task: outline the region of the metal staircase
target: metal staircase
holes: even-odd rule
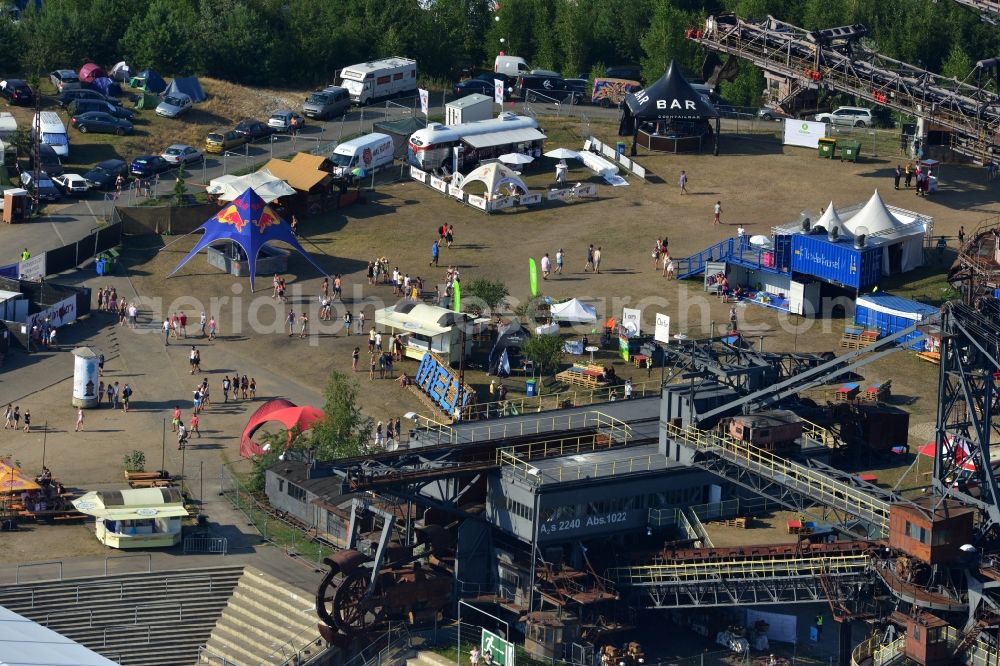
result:
[[[847,555],[798,556],[770,559],[737,559],[680,564],[662,564],[612,568],[604,574],[623,592],[631,592],[649,608],[721,606],[824,602],[828,597],[823,581],[830,585],[856,585],[869,579],[869,557],[864,554]]]
[[[724,262],[737,264],[755,270],[759,270],[776,274],[786,272],[788,267],[775,264],[776,253],[769,249],[762,249],[752,246],[736,237],[731,237],[718,242],[692,256],[676,259],[677,279],[683,279],[696,276],[704,272],[708,263],[713,262]]]
[[[811,32],[773,18],[745,20],[732,15],[708,17],[704,30],[688,30],[688,37],[707,49],[745,59],[763,69],[807,85],[814,84],[851,95],[905,114],[920,117],[951,130],[955,139],[953,148],[979,162],[991,162],[996,151],[994,138],[1000,127],[1000,104],[994,92],[969,83],[956,81],[887,57],[871,50],[857,39],[865,33],[864,26],[853,26],[842,36],[837,36],[841,29]],[[995,7],[997,2],[980,2],[975,4]]]

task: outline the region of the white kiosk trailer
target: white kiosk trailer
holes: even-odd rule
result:
[[[391,57],[346,67],[341,72],[341,87],[347,89],[354,104],[360,106],[387,99],[400,96],[415,95],[417,87],[416,70],[416,61],[405,57]]]

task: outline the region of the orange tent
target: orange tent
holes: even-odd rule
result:
[[[32,479],[26,476],[18,469],[11,465],[9,461],[0,461],[0,494],[16,494],[28,491],[36,491],[41,490],[41,486]]]

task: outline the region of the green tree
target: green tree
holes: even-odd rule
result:
[[[546,335],[536,335],[527,339],[521,347],[522,355],[534,362],[535,366],[543,373],[555,374],[564,358],[564,342],[560,336]]]
[[[182,75],[191,72],[195,64],[195,42],[197,14],[189,0],[151,0],[146,10],[131,21],[122,39],[122,45],[136,67],[154,69],[165,75]]]
[[[35,9],[33,3],[29,3],[30,10],[26,11],[22,20],[24,36],[23,50],[20,58],[23,69],[27,72],[37,74],[45,73],[54,68],[82,62],[86,59],[88,39],[79,3],[68,0],[55,0],[44,4],[44,9]],[[8,47],[5,43],[0,49],[5,51]]]
[[[506,285],[502,282],[485,278],[478,278],[463,289],[463,293],[476,300],[470,304],[470,310],[474,310],[477,315],[486,312],[490,314],[495,314],[502,311],[509,296],[509,291]]]
[[[269,51],[268,43],[275,30],[261,30],[262,17],[251,4],[234,0],[200,0],[196,43],[197,49],[197,70],[202,73],[233,81],[256,83],[264,83],[267,71],[266,64],[261,62],[260,53]]]
[[[357,404],[359,389],[357,384],[346,375],[333,369],[330,374],[324,392],[324,418],[312,426],[309,434],[317,460],[330,460],[361,455],[365,452],[372,437],[373,419],[362,414]]]
[[[676,61],[685,75],[700,70],[701,49],[695,43],[685,38],[685,29],[693,23],[690,15],[668,3],[662,3],[657,5],[650,22],[650,27],[640,41],[646,56],[642,58],[642,71],[647,84],[663,76],[672,59]]]
[[[736,105],[749,107],[761,104],[762,95],[766,84],[763,73],[759,68],[745,61],[740,61],[738,72],[733,81],[721,81],[720,86],[720,91],[723,98]]]
[[[965,80],[973,69],[973,63],[959,42],[955,42],[952,46],[947,59],[942,65],[941,74],[946,77],[953,77],[960,81]]]

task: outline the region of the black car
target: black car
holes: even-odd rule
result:
[[[111,159],[99,163],[92,169],[83,175],[85,179],[91,187],[97,189],[110,190],[114,188],[118,176],[122,176],[123,180],[127,181],[128,177],[128,165],[125,161],[118,159]]]
[[[529,75],[518,76],[516,88],[517,95],[524,101],[550,103],[557,102],[574,104],[580,101],[582,94],[575,92],[569,88],[563,78],[544,75]]]
[[[453,91],[456,97],[462,97],[476,93],[488,96],[493,97],[494,91],[493,82],[481,79],[469,79],[455,84]]]
[[[39,144],[38,149],[39,163],[35,166],[33,151],[29,153],[28,164],[31,169],[38,167],[51,176],[60,176],[66,171],[52,146],[45,144]]]
[[[62,197],[62,192],[53,181],[50,175],[42,171],[27,171],[20,172],[21,186],[34,194],[37,193],[39,199],[46,201],[55,201]]]
[[[27,106],[32,104],[34,99],[32,90],[24,80],[16,79],[7,79],[0,81],[0,95],[4,98],[12,105],[22,105]]]
[[[108,102],[112,101],[97,91],[84,88],[77,89],[65,90],[58,95],[56,99],[59,106],[64,108],[68,107],[71,103],[77,100],[95,100]]]
[[[134,119],[134,112],[130,110],[110,102],[102,100],[90,99],[79,99],[71,102],[67,108],[71,116],[75,116],[90,112],[100,112],[109,114],[115,117],[131,121]]]
[[[131,134],[133,130],[133,126],[131,122],[123,119],[116,118],[108,113],[92,111],[78,115],[74,115],[71,119],[71,125],[83,133],[91,132],[110,133],[121,135],[126,134]]]
[[[158,155],[142,155],[135,158],[131,163],[129,170],[131,174],[141,178],[146,178],[167,171],[175,166]]]
[[[263,122],[251,119],[245,119],[238,123],[234,129],[236,133],[246,137],[252,142],[269,137],[274,133],[274,129]]]

